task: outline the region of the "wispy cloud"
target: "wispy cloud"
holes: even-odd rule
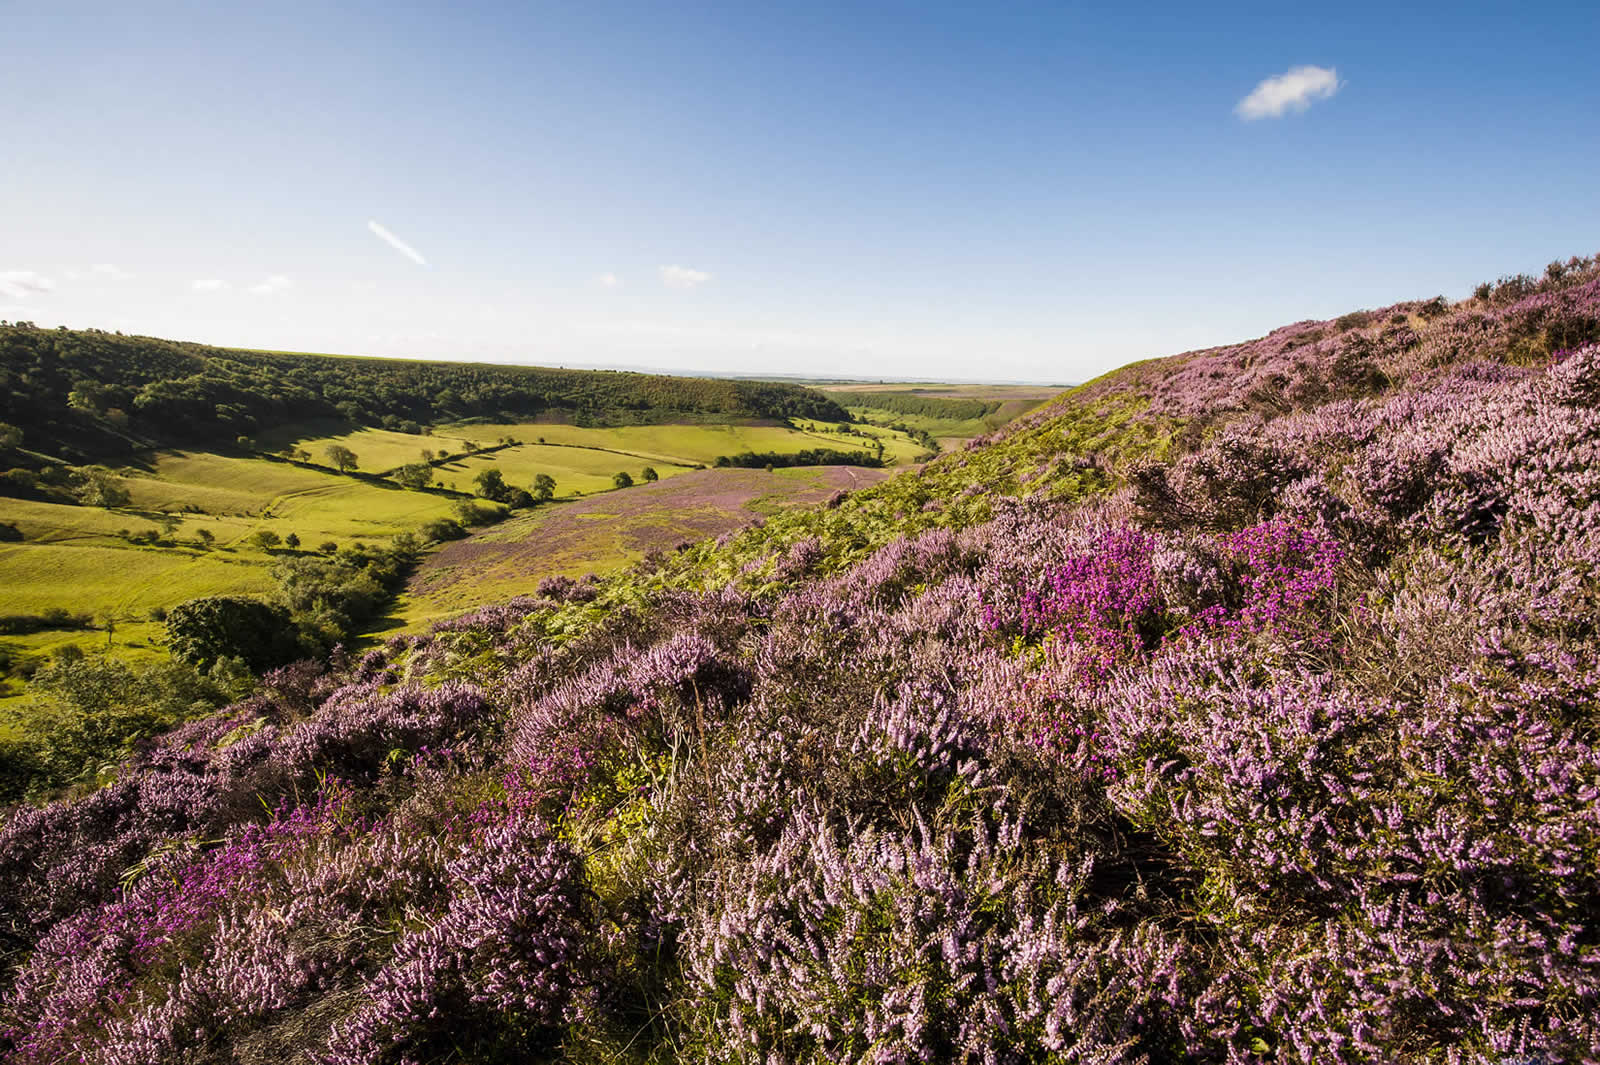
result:
[[[270,295],[284,290],[292,286],[293,282],[288,277],[281,275],[272,275],[261,282],[248,288],[251,293],[261,295]]]
[[[397,251],[419,265],[428,266],[427,261],[418,251],[375,220],[370,220],[367,224],[370,231]]]
[[[602,274],[595,278],[595,284],[604,288],[616,288],[621,286],[624,282],[614,273],[608,272]]]
[[[113,264],[105,263],[93,264],[86,270],[66,270],[64,275],[68,281],[97,280],[122,281],[131,279],[136,276]]]
[[[659,266],[659,272],[663,284],[670,288],[687,289],[693,288],[711,280],[712,274],[676,264]]]
[[[54,284],[51,280],[33,271],[25,270],[0,271],[0,294],[7,297],[19,299],[53,290]]]
[[[1335,69],[1308,65],[1294,68],[1282,74],[1262,80],[1235,108],[1235,113],[1245,120],[1280,117],[1291,111],[1300,112],[1306,110],[1312,102],[1332,97],[1342,86]]]
[[[190,288],[198,292],[219,292],[229,288],[228,281],[215,279],[192,280]]]

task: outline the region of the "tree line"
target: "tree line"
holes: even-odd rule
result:
[[[184,446],[233,442],[273,427],[316,418],[338,418],[353,424],[414,432],[427,425],[474,419],[520,419],[555,413],[585,424],[635,424],[695,418],[848,421],[849,416],[838,403],[818,391],[791,384],[679,377],[628,372],[399,360],[237,350],[92,330],[40,329],[28,323],[0,323],[0,422],[29,447],[81,462],[153,445]]]

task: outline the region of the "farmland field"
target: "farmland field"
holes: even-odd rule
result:
[[[483,469],[498,468],[510,484],[528,486],[538,474],[546,474],[555,478],[557,497],[588,495],[613,489],[613,476],[626,471],[636,482],[642,478],[644,467],[651,466],[662,479],[687,471],[689,466],[672,464],[660,459],[646,460],[614,452],[575,447],[522,444],[492,453],[465,457],[439,468],[439,475],[446,485],[469,491],[475,478]]]
[[[858,420],[877,426],[895,426],[933,436],[947,452],[961,446],[965,441],[993,431],[1061,393],[1060,387],[1041,385],[995,385],[886,382],[873,384],[830,382],[817,382],[812,386],[832,395]],[[987,408],[983,413],[969,415],[956,409],[963,400]],[[929,401],[927,410],[906,409],[920,399]],[[950,408],[940,413],[937,407]]]
[[[729,424],[698,424],[631,426],[597,428],[536,422],[474,425],[444,432],[476,430],[484,440],[508,436],[523,441],[601,449],[651,462],[666,462],[689,466],[713,464],[720,455],[735,455],[745,451],[790,453],[819,448],[856,450],[869,445],[861,439],[822,430],[835,424],[796,419],[796,429],[780,425]],[[902,434],[886,434],[886,454],[909,457],[921,450]]]

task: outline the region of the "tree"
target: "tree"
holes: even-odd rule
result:
[[[296,550],[300,547],[301,542],[297,534],[291,532],[284,538],[283,542],[286,547],[292,550]]]
[[[476,494],[481,497],[497,502],[505,500],[509,496],[510,487],[506,482],[502,473],[497,467],[491,467],[480,472],[475,478]]]
[[[659,476],[653,467],[646,466],[642,472],[642,478],[647,483],[659,480]]]
[[[105,468],[96,466],[75,471],[78,483],[75,494],[80,503],[87,506],[113,508],[127,505],[131,498],[130,494]]]
[[[532,485],[532,496],[536,502],[544,502],[552,499],[557,483],[553,477],[548,474],[541,473],[535,476]]]
[[[219,596],[186,601],[170,609],[165,620],[168,640],[173,657],[205,670],[220,659],[238,657],[254,672],[259,673],[299,658],[301,650],[289,612],[280,606],[247,597]]]
[[[0,451],[12,449],[20,447],[23,439],[23,431],[15,426],[0,421]]]
[[[415,463],[401,466],[394,471],[393,478],[404,487],[415,490],[421,490],[430,486],[433,481],[433,467],[426,463]]]
[[[613,484],[615,488],[620,489],[631,487],[634,483],[633,479],[627,472],[623,471],[616,474],[613,478]]]
[[[280,544],[280,535],[270,530],[259,530],[250,536],[249,542],[262,551],[270,551]]]
[[[209,529],[201,528],[196,531],[197,541],[204,547],[209,548],[214,541],[214,535]]]
[[[328,460],[333,463],[340,472],[347,472],[356,468],[358,464],[358,459],[355,453],[342,445],[334,444],[326,447],[324,453]]]

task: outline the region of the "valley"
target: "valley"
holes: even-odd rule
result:
[[[546,416],[538,420],[484,419],[411,427],[353,426],[338,417],[257,426],[247,440],[181,448],[128,448],[122,441],[79,457],[109,487],[111,507],[73,498],[71,444],[119,418],[113,409],[77,412],[82,426],[61,437],[63,454],[14,447],[9,485],[36,498],[0,495],[0,525],[15,530],[10,542],[0,543],[0,615],[28,618],[67,617],[66,624],[17,624],[1,635],[0,708],[26,706],[27,673],[62,655],[87,652],[141,665],[165,660],[165,613],[182,602],[206,597],[274,594],[274,566],[293,558],[331,558],[340,550],[410,537],[418,569],[384,612],[359,625],[360,643],[530,591],[541,576],[612,572],[653,550],[732,531],[774,509],[818,500],[839,486],[863,486],[926,459],[1005,416],[989,412],[988,420],[926,417],[913,426],[879,408],[857,407],[845,421],[696,414],[693,421],[596,425],[597,414]],[[554,481],[549,500],[515,509],[484,496],[478,479],[487,473],[524,492],[541,476]],[[819,449],[860,454],[884,467],[781,467],[792,455]],[[776,458],[778,470],[718,468],[716,464],[752,454]],[[1037,403],[1052,392],[1034,390],[1025,397]],[[668,487],[679,477],[690,479],[680,491]],[[23,726],[0,719],[0,731]],[[1014,396],[1006,412],[1024,408]],[[468,536],[452,544],[436,536]],[[634,487],[617,488],[624,473]]]

